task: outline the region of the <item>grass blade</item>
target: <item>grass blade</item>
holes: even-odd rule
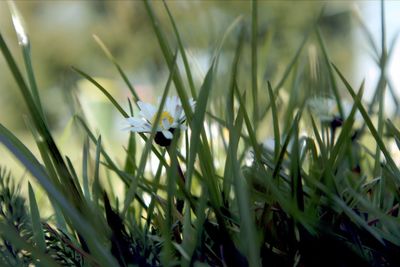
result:
[[[94,85],[105,95],[114,106],[121,114],[124,118],[128,118],[129,116],[129,115],[118,103],[107,90],[89,75],[86,73],[74,67],[72,67],[73,70],[78,73],[93,84]]]
[[[33,235],[35,242],[40,250],[45,253],[46,247],[44,235],[44,234],[41,222],[40,215],[35,196],[32,187],[30,183],[28,183],[29,202],[30,206],[31,218],[32,223]]]

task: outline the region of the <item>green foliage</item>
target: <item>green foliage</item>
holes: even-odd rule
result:
[[[164,7],[173,30],[173,37],[167,34],[152,3],[144,0],[144,7],[169,71],[169,76],[152,123],[159,126],[168,94],[174,89],[180,99],[190,132],[173,131],[174,138],[166,145],[158,146],[154,141],[160,133],[154,126],[149,133],[130,133],[126,150],[115,158],[102,136],[93,133],[83,112],[74,115],[75,127],[82,130],[83,147],[81,165],[75,165],[57,145],[46,121],[34,75],[28,45],[22,44],[28,84],[4,39],[0,34],[0,48],[29,110],[28,126],[37,145],[40,158],[9,130],[0,123],[0,141],[38,183],[53,208],[54,216],[44,219],[32,185],[28,183],[29,211],[20,190],[21,184],[15,184],[10,173],[0,168],[0,264],[6,266],[133,266],[394,266],[400,261],[399,195],[400,172],[389,146],[391,141],[400,147],[400,131],[394,122],[399,118],[387,118],[383,111],[386,82],[385,69],[390,53],[386,52],[385,38],[383,34],[381,55],[374,44],[374,51],[380,59],[381,78],[371,103],[365,104],[362,99],[364,83],[356,91],[338,67],[332,63],[318,21],[311,25],[288,65],[270,81],[259,75],[259,25],[256,0],[251,3],[251,26],[246,28],[246,21],[235,20],[216,46],[210,66],[201,86],[196,88],[183,40],[173,14],[164,1]],[[73,70],[96,86],[123,118],[128,118],[137,111],[129,101],[129,114],[107,89],[86,72],[74,67]],[[135,104],[140,98],[124,71],[103,41],[95,35],[96,41],[130,90]],[[225,38],[232,35],[237,44],[231,55],[232,65],[228,74],[220,72]],[[323,60],[317,63],[304,54],[303,50],[310,42],[315,45]],[[311,102],[320,98],[320,94],[327,98],[320,107],[330,109],[324,103],[334,103],[337,110],[316,112]],[[273,138],[273,145],[259,140],[264,126]],[[321,64],[318,79],[308,72],[307,64]],[[156,172],[147,171],[152,156],[157,159]],[[348,113],[342,95],[347,93],[352,104]],[[188,96],[189,92],[197,102],[193,111]],[[221,96],[215,88],[222,84],[226,91]],[[374,150],[369,148],[366,139],[373,140]],[[183,62],[184,73],[180,71],[179,56]],[[317,87],[326,85],[330,88],[325,91]],[[384,13],[382,13],[382,29],[384,33]],[[284,93],[289,93],[288,99],[282,100]],[[122,193],[117,187],[118,182],[123,186]],[[347,91],[340,92],[342,84]],[[359,112],[362,120],[357,123]]]

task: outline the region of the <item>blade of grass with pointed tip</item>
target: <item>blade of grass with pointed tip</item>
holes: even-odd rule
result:
[[[77,191],[82,200],[83,198],[83,193],[79,183],[78,176],[72,163],[69,157],[66,157],[66,162],[71,174],[72,179],[76,188],[77,188]]]
[[[274,148],[275,162],[277,161],[279,153],[280,145],[280,138],[279,121],[277,109],[273,92],[270,82],[268,80],[267,87],[268,91],[271,105],[272,116],[274,135]]]
[[[295,55],[285,70],[283,75],[282,77],[274,88],[273,87],[274,95],[278,95],[279,91],[283,85],[286,81],[289,76],[289,75],[296,64],[301,54],[301,52],[306,43],[306,42],[308,38],[308,33],[307,33],[304,38],[300,46]],[[268,112],[271,107],[271,103],[269,103],[263,112],[261,117],[268,113]]]
[[[243,125],[243,116],[242,105],[239,109],[238,114],[236,118],[234,126],[228,128],[229,132],[229,142],[224,171],[223,188],[224,198],[224,202],[227,203],[230,197],[231,185],[234,185],[234,180],[235,164],[238,164],[237,159],[237,152],[240,139],[240,135]],[[231,158],[234,157],[234,159]]]
[[[327,149],[321,137],[315,122],[314,119],[310,113],[310,117],[312,124],[314,135],[317,140],[318,145],[320,150],[323,161],[323,162],[327,162],[328,158]]]
[[[273,180],[274,179],[278,176],[283,162],[284,156],[286,153],[287,148],[295,128],[299,122],[301,115],[302,110],[300,110],[296,115],[293,123],[291,127],[288,132],[282,147],[278,158],[276,162],[272,176]]]
[[[277,94],[279,90],[285,82],[289,75],[292,69],[299,58],[301,54],[302,50],[305,45],[308,38],[308,34],[306,34],[296,53],[291,61],[286,68],[282,77],[274,88],[274,92],[275,96]]]
[[[31,185],[28,181],[29,204],[30,208],[32,225],[33,235],[35,242],[39,249],[43,252],[45,252],[46,248],[46,246],[43,229],[42,227],[40,215],[35,196]]]
[[[398,130],[390,119],[387,119],[387,123],[386,121],[388,131],[394,136],[396,140],[399,140],[400,140],[400,131]],[[400,150],[400,143],[397,142],[399,141],[396,141],[398,147]]]
[[[344,114],[342,104],[342,102],[340,98],[340,94],[338,90],[336,82],[332,68],[330,62],[331,62],[328,55],[327,51],[326,46],[322,37],[319,27],[316,28],[317,39],[323,54],[324,60],[328,70],[329,77],[329,81],[333,91],[338,109],[341,118],[344,118]]]
[[[354,91],[350,85],[341,73],[337,67],[333,64],[333,66],[343,83],[352,97],[356,104],[358,109],[363,117],[365,122],[371,133],[385,157],[385,158],[398,179],[400,182],[400,172],[397,167],[392,157],[386,147],[382,139],[379,135],[372,122],[367,112],[363,106],[360,99],[358,99]]]
[[[239,101],[239,103],[242,108],[242,110],[247,131],[248,131],[249,138],[255,154],[255,158],[257,162],[261,162],[261,155],[258,143],[257,144],[257,139],[248,114],[245,107],[245,101],[244,103],[245,96],[245,92],[243,96],[240,95],[239,90],[235,85],[235,90],[236,96]]]

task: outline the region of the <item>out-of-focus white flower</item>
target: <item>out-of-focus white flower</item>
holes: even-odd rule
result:
[[[313,113],[324,123],[330,123],[335,117],[337,113],[338,115],[338,110],[336,102],[334,99],[327,97],[315,97],[309,100],[308,101],[308,105]]]
[[[139,101],[137,103],[139,107],[140,111],[138,116],[131,117],[126,119],[129,126],[125,129],[135,132],[139,132],[146,133],[151,132],[152,128],[155,127],[157,132],[156,134],[155,141],[160,145],[164,146],[168,145],[173,137],[173,133],[175,129],[187,130],[184,124],[186,120],[186,116],[183,110],[182,105],[180,99],[176,96],[171,97],[167,97],[161,115],[158,125],[154,125],[155,123],[158,108],[153,105]],[[189,101],[191,107],[193,108],[195,104],[195,100],[191,99]]]
[[[314,97],[308,101],[308,105],[312,112],[320,119],[322,123],[332,123],[336,119],[343,121],[350,115],[353,104],[346,100],[342,100],[341,103],[343,114],[341,118],[338,106],[335,100],[331,98],[327,97]],[[357,109],[354,117],[355,121],[361,121],[362,117],[359,111]]]

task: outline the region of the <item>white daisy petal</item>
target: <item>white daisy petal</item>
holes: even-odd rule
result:
[[[173,134],[168,130],[163,130],[162,132],[165,138],[170,139],[174,138],[173,137]]]
[[[174,119],[174,112],[175,114],[174,107],[176,101],[174,97],[168,97],[165,104],[164,110],[167,111]]]
[[[175,121],[180,120],[182,113],[183,110],[181,106],[179,105],[178,104],[175,108],[175,113],[173,117]]]
[[[140,109],[140,113],[143,117],[149,121],[151,121],[156,113],[157,111],[157,110],[153,105],[139,101],[137,103]]]
[[[170,128],[170,124],[168,120],[169,119],[163,119],[162,122],[163,129],[169,130],[168,129]]]
[[[145,121],[143,119],[135,117],[130,117],[126,119],[127,123],[131,125],[141,125],[145,123]]]
[[[189,101],[190,107],[191,105],[192,110],[194,110],[196,104],[196,100],[195,102],[193,98],[190,98]]]
[[[133,126],[129,128],[130,131],[135,132],[151,132],[151,128],[145,127],[137,127]]]

